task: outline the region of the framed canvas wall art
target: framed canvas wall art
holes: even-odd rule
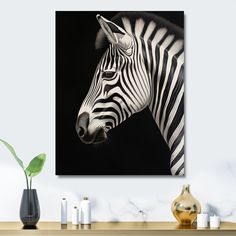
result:
[[[56,16],[56,175],[167,175],[180,176],[184,175],[184,34],[184,13],[180,11],[162,12],[95,12],[57,11]]]

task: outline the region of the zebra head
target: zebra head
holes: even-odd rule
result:
[[[140,52],[142,47],[138,44],[137,40],[130,30],[130,27],[126,26],[125,29],[99,15],[96,16],[101,27],[101,32],[109,40],[109,47],[105,52],[97,66],[89,91],[80,108],[76,123],[76,130],[82,142],[87,144],[103,142],[106,138],[109,130],[117,126],[133,114],[142,110],[148,105],[150,96],[150,91],[148,79],[148,74],[145,69],[144,61]],[[124,26],[127,19],[122,19]]]

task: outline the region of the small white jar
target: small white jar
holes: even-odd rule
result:
[[[204,213],[200,214],[198,214],[197,217],[197,228],[200,229],[204,229],[208,227],[208,214]]]
[[[220,217],[215,215],[213,216],[211,216],[210,219],[210,229],[219,229],[220,227]]]

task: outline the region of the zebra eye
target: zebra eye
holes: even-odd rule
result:
[[[102,77],[107,78],[112,78],[115,74],[117,72],[113,71],[105,71],[102,73]]]

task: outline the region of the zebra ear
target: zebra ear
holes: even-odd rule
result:
[[[121,47],[126,50],[130,49],[132,45],[132,39],[130,35],[123,29],[114,23],[110,21],[99,15],[96,15],[97,19],[103,31],[107,37],[111,44],[118,45]]]

